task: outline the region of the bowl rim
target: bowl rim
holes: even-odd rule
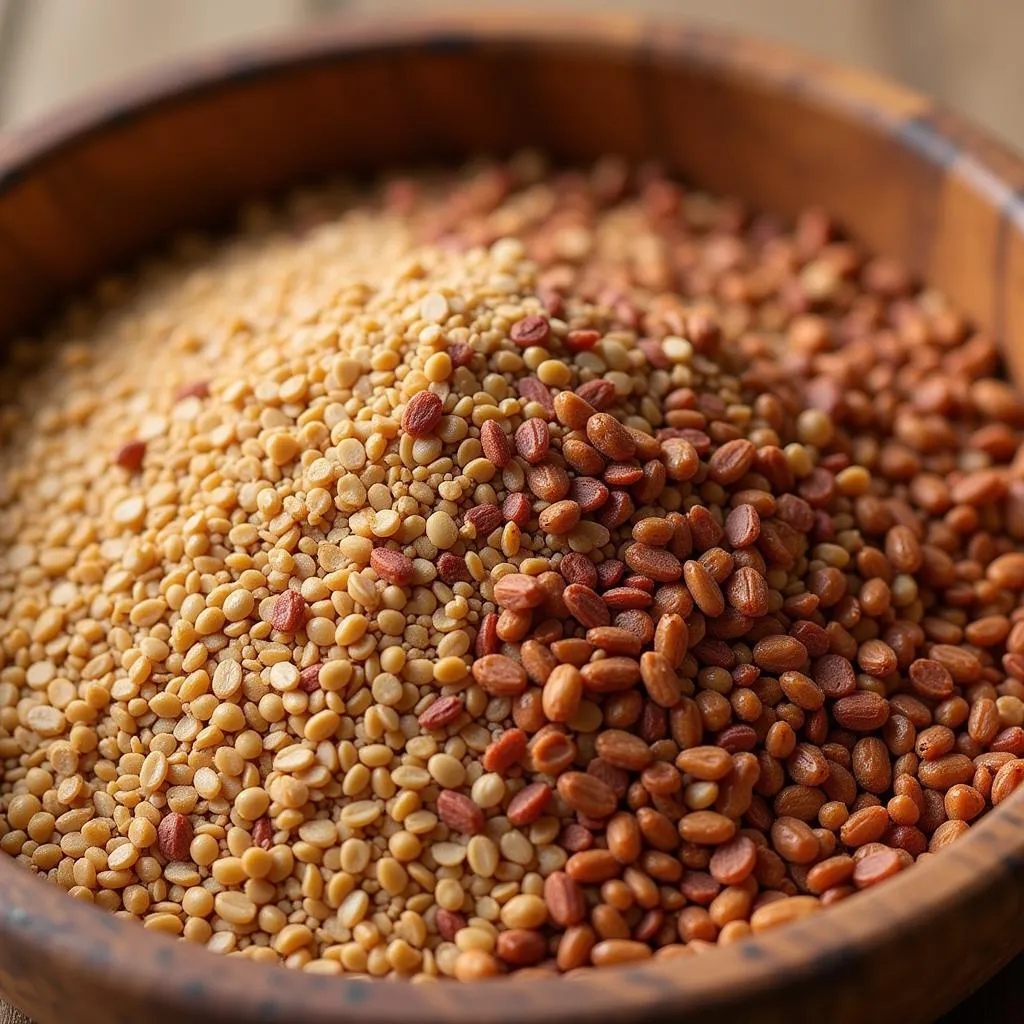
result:
[[[204,949],[139,930],[137,955],[110,957],[80,938],[103,933],[127,936],[127,927],[109,914],[74,899],[0,855],[0,939],[74,977],[112,970],[122,991],[157,1007],[194,1009],[198,1000],[244,1019],[276,1020],[330,1021],[355,1013],[369,1024],[405,1024],[411,1011],[424,1020],[520,1021],[527,1024],[556,1019],[568,1022],[607,1020],[631,1013],[636,1020],[726,1009],[839,968],[846,971],[911,928],[926,913],[960,914],[999,882],[1007,883],[1024,868],[1024,793],[1022,789],[947,851],[892,882],[764,937],[756,937],[701,959],[700,971],[684,969],[693,959],[662,961],[601,971],[600,999],[586,998],[571,979],[532,979],[528,986],[514,977],[472,984],[407,986],[281,971],[268,998],[265,967],[232,956],[216,961]],[[308,64],[413,47],[440,49],[479,45],[573,47],[621,54],[707,67],[767,91],[782,92],[896,136],[926,161],[945,166],[954,145],[959,168],[990,203],[1024,227],[1024,202],[1006,181],[1008,168],[1022,176],[1024,164],[1010,148],[911,89],[881,77],[778,44],[678,20],[613,12],[577,14],[509,9],[438,14],[398,20],[372,16],[345,17],[197,59],[183,60],[100,91],[0,138],[0,197],[13,188],[40,164],[98,134],[157,109],[245,79],[263,77]],[[1014,953],[1024,942],[1023,936],[1005,950]],[[938,125],[924,114],[940,112]]]

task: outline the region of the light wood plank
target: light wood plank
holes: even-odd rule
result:
[[[623,10],[644,11],[671,17],[693,19],[710,25],[751,33],[801,46],[827,56],[867,63],[876,48],[872,35],[874,28],[864,10],[866,0],[691,0],[547,0],[542,9],[586,12]],[[363,13],[399,16],[413,12],[429,13],[429,6],[420,0],[351,0],[351,9]],[[462,0],[457,9],[469,11],[506,6],[505,0]]]
[[[929,93],[1017,145],[1024,146],[1024,109],[1020,102],[1020,40],[1024,34],[1024,5],[1003,0],[899,0],[872,0],[882,65],[914,86]]]
[[[126,75],[137,73],[190,53],[263,36],[306,19],[305,0],[175,0],[171,3],[159,0],[32,0],[26,4],[25,22],[0,100],[0,121],[5,124],[26,122],[89,90],[111,84]]]
[[[955,106],[985,126],[1024,146],[1024,108],[1018,101],[1018,41],[1024,31],[1024,5],[995,0],[815,0],[579,0],[547,0],[552,7],[581,11],[631,8],[698,20],[730,29],[755,33],[892,75]],[[0,0],[0,109],[0,124],[23,123],[86,91],[185,54],[268,35],[291,25],[333,16],[344,10],[398,17],[414,12],[429,13],[434,5],[417,0],[174,0]],[[16,40],[5,43],[5,28],[13,24],[8,12],[20,9],[23,15]],[[503,0],[476,0],[467,11],[494,6]]]
[[[970,118],[1024,148],[1024,106],[1020,102],[1020,40],[1024,35],[1024,3],[1005,0],[759,0],[546,0],[545,9],[559,8],[584,11],[628,8],[699,20],[708,24],[759,35],[804,48],[829,58],[856,64],[893,76],[963,112]],[[352,9],[396,16],[426,9],[423,0],[352,0]],[[498,4],[503,0],[477,0],[463,9],[479,9]]]

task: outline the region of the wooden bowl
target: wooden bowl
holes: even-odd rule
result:
[[[38,319],[61,295],[165,240],[173,229],[216,221],[245,199],[326,174],[537,145],[561,160],[586,161],[606,152],[660,160],[687,179],[789,215],[810,202],[824,205],[869,248],[899,257],[1007,343],[1005,352],[1018,378],[1024,370],[1024,163],[920,95],[873,77],[762,44],[630,16],[568,17],[475,14],[461,19],[343,24],[232,56],[181,68],[48,121],[0,144],[0,332],[5,337]],[[1019,794],[939,858],[809,920],[699,959],[589,973],[576,979],[411,986],[309,976],[221,957],[127,926],[0,859],[0,989],[43,1024],[197,1020],[312,1024],[354,1018],[364,1022],[597,1022],[685,1017],[688,1022],[927,1021],[988,977],[1024,945],[1024,794]]]

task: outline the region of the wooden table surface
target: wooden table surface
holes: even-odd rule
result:
[[[1024,105],[1018,100],[1024,77],[1019,58],[1019,40],[1024,30],[1024,3],[1012,0],[790,0],[555,0],[533,1],[533,10],[631,7],[702,20],[710,24],[769,37],[893,76],[937,97],[1024,150]],[[33,121],[87,91],[174,59],[273,35],[275,31],[352,11],[400,14],[425,0],[188,0],[0,0],[0,130]],[[1014,1024],[1022,1017],[1017,1007],[1024,978],[1023,956],[943,1019],[940,1024]],[[27,1024],[19,1014],[0,1002],[0,1024]],[[494,0],[476,0],[476,7],[490,5]]]

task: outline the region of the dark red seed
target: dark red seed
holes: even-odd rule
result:
[[[642,590],[652,595],[655,588],[655,581],[648,576],[634,575],[625,578],[622,583],[623,587]]]
[[[685,428],[680,430],[677,436],[688,441],[700,455],[704,455],[711,451],[712,444],[711,438],[707,434],[702,431],[690,428]]]
[[[1008,752],[1019,758],[1024,749],[1024,729],[1019,726],[1011,726],[1000,731],[989,745],[989,750],[997,752]]]
[[[640,609],[626,609],[618,613],[614,619],[614,625],[627,630],[637,636],[640,640],[642,645],[650,644],[655,634],[655,628],[653,620],[647,612]]]
[[[716,735],[716,744],[731,753],[753,750],[757,743],[757,734],[751,726],[739,724],[735,724],[727,727]]]
[[[612,609],[637,609],[649,607],[653,602],[653,595],[644,591],[629,587],[618,587],[605,591],[602,596],[606,605]]]
[[[512,449],[508,437],[500,425],[496,420],[485,420],[480,429],[480,440],[485,458],[496,467],[503,468],[508,464],[512,457]]]
[[[836,493],[835,475],[820,467],[816,467],[809,475],[801,480],[799,486],[800,495],[814,508],[824,508]]]
[[[311,693],[320,688],[319,675],[322,663],[318,662],[300,670],[299,689],[307,693]]]
[[[519,395],[522,399],[539,404],[547,414],[549,418],[553,418],[555,414],[554,403],[549,389],[537,377],[526,377],[519,381],[518,386]]]
[[[828,512],[823,510],[816,510],[814,514],[815,516],[815,523],[811,533],[811,538],[814,543],[826,543],[833,542],[836,537],[836,530],[832,519]]]
[[[510,338],[521,347],[542,346],[546,344],[550,335],[550,324],[546,317],[534,314],[517,321],[510,330]]]
[[[439,556],[437,564],[438,574],[444,583],[450,583],[462,581],[469,581],[471,577],[464,557],[447,551]]]
[[[420,391],[413,395],[406,406],[401,421],[402,428],[406,433],[415,438],[422,438],[429,437],[437,426],[443,414],[443,400],[436,394],[429,391]]]
[[[617,797],[621,799],[626,794],[630,781],[629,773],[624,769],[615,766],[599,757],[594,757],[588,764],[586,773],[599,779],[611,788]]]
[[[444,940],[449,942],[453,941],[458,931],[466,927],[467,922],[465,917],[460,913],[447,910],[439,907],[436,914],[436,922],[439,933]]]
[[[467,365],[471,362],[474,352],[470,345],[462,342],[456,342],[449,345],[448,353],[454,367],[463,367]]]
[[[532,507],[529,497],[521,492],[511,492],[505,499],[501,508],[502,515],[505,521],[514,523],[521,528],[527,525],[532,514]]]
[[[162,818],[157,828],[157,846],[161,854],[169,861],[187,861],[190,856],[190,845],[194,836],[193,827],[188,817],[178,812],[170,812]]]
[[[570,483],[569,497],[579,505],[581,512],[588,513],[600,508],[607,502],[610,492],[605,483],[593,477],[584,476],[573,478]]]
[[[732,672],[734,682],[737,687],[748,687],[753,685],[760,677],[760,670],[757,666],[748,663],[736,666]]]
[[[639,464],[614,462],[606,466],[603,476],[604,482],[610,486],[621,487],[631,486],[643,479],[643,469]]]
[[[598,584],[601,589],[608,588],[615,586],[622,580],[625,570],[625,565],[622,561],[615,559],[607,559],[598,564],[597,569]]]
[[[807,502],[801,498],[789,493],[782,493],[777,500],[775,517],[799,532],[804,533],[808,532],[814,524],[814,515],[813,510]]]
[[[137,472],[141,467],[146,451],[146,443],[142,441],[132,441],[122,446],[115,455],[115,463],[132,473]]]
[[[273,840],[273,828],[269,819],[265,817],[261,817],[254,822],[252,833],[253,841],[255,845],[267,850],[271,848]]]
[[[504,522],[504,516],[500,507],[495,504],[482,504],[469,509],[465,514],[465,520],[473,525],[476,530],[478,537],[486,537]]]
[[[639,339],[636,346],[642,351],[648,362],[651,366],[657,369],[671,369],[672,364],[665,352],[661,342],[656,339]]]
[[[559,836],[558,843],[562,848],[571,853],[580,852],[592,848],[594,841],[594,834],[584,826],[575,821],[564,826]]]
[[[665,922],[665,912],[659,907],[646,912],[633,931],[633,940],[641,942],[650,942],[655,939]]]
[[[615,383],[602,378],[580,384],[576,389],[576,394],[590,404],[595,410],[602,411],[613,405],[616,397]]]
[[[513,825],[519,827],[533,823],[541,816],[553,797],[554,792],[548,784],[538,782],[530,784],[516,794],[509,803],[506,816]]]
[[[703,664],[731,670],[736,664],[736,654],[730,646],[721,640],[713,639],[705,639],[692,646],[692,651],[695,657]]]
[[[827,631],[816,623],[810,621],[803,620],[795,622],[790,628],[789,635],[803,643],[810,657],[815,658],[825,655],[830,650],[830,640]]]
[[[566,346],[570,351],[577,352],[589,351],[595,346],[600,337],[600,332],[595,330],[587,329],[579,329],[569,331],[566,336],[565,341]]]
[[[275,601],[270,616],[270,624],[274,629],[284,632],[293,632],[304,622],[306,607],[306,603],[298,592],[288,589],[278,596]]]
[[[668,719],[667,710],[649,700],[645,702],[638,728],[641,738],[648,743],[653,743],[665,738],[668,732]],[[655,764],[665,764],[665,762],[655,762]]]
[[[464,707],[462,699],[453,695],[440,697],[419,715],[418,723],[422,729],[436,729],[448,724],[458,718]]]
[[[732,510],[727,517],[724,526],[725,535],[732,547],[737,548],[746,547],[754,543],[760,534],[760,517],[754,506],[747,504],[742,504]]]
[[[538,296],[548,315],[554,317],[562,318],[564,311],[564,299],[558,292],[552,289],[539,287],[537,291]]]
[[[688,870],[684,876],[680,888],[686,898],[699,906],[708,906],[719,893],[722,887],[708,872]]]
[[[414,568],[412,560],[402,552],[394,549],[378,547],[371,552],[370,562],[371,566],[381,579],[399,586],[404,586],[410,582],[414,573]]]
[[[599,517],[600,523],[608,529],[612,530],[626,522],[635,511],[635,507],[631,497],[626,491],[614,490],[610,494],[607,502],[601,510]]]
[[[557,568],[567,583],[578,583],[594,589],[598,586],[598,571],[591,559],[587,556],[577,552],[571,552],[562,557]]]
[[[490,654],[497,654],[501,647],[501,642],[497,635],[498,614],[494,612],[488,612],[481,621],[475,641],[474,653],[478,659]]]
[[[546,460],[550,446],[550,429],[546,420],[538,417],[534,417],[523,421],[517,429],[514,436],[514,445],[518,454],[532,464],[537,464]]]

